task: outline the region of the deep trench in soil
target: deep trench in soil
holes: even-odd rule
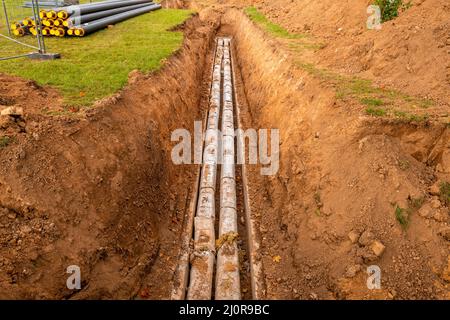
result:
[[[300,87],[295,82],[296,74],[283,62],[284,56],[272,48],[273,44],[240,13],[234,10],[219,13],[221,24],[211,36],[231,36],[233,40],[235,87],[244,128],[281,128],[281,168],[276,176],[261,176],[259,166],[250,166],[248,175],[252,213],[259,226],[258,235],[263,247],[259,253],[263,263],[263,284],[265,297],[275,299],[332,299],[353,298],[428,297],[445,295],[446,290],[439,286],[429,287],[439,277],[416,261],[423,257],[432,257],[435,268],[442,268],[446,264],[445,245],[435,234],[428,234],[430,245],[425,246],[416,236],[405,235],[391,214],[394,204],[407,208],[414,199],[425,202],[434,200],[426,191],[436,178],[431,172],[438,162],[448,135],[448,129],[438,124],[422,126],[375,121],[349,116],[343,109],[333,110],[336,114],[329,116],[330,108],[337,104],[329,88],[303,74],[296,78],[307,79]],[[251,298],[247,251],[248,243],[242,205],[242,184],[238,183],[238,206],[240,234],[242,294],[243,298]],[[365,291],[365,278],[363,268],[377,262],[387,271],[386,289],[375,294]],[[438,231],[446,222],[438,216],[433,222],[418,221],[414,231],[423,234],[426,226]],[[375,241],[390,247],[389,258],[381,260],[370,251],[370,245]],[[393,167],[406,162],[417,172],[411,175]],[[347,240],[350,233],[357,233],[361,240],[356,243]],[[302,107],[315,109],[312,113],[294,110]],[[360,184],[359,189],[344,190],[353,183]],[[362,162],[362,170],[354,169],[355,160]],[[210,74],[208,67],[203,82],[208,82]],[[341,185],[335,185],[334,179],[342,179]],[[324,143],[318,142],[318,131]],[[419,284],[414,286],[407,284],[416,283],[420,276]],[[360,191],[367,197],[360,197]]]
[[[82,119],[64,118],[54,121],[31,113],[20,125],[12,123],[9,129],[17,131],[17,143],[1,154],[0,196],[2,253],[0,283],[0,298],[106,298],[169,299],[180,250],[180,243],[195,182],[196,165],[175,166],[171,160],[171,132],[179,127],[193,130],[194,120],[202,120],[208,107],[208,95],[215,36],[233,37],[235,85],[244,128],[280,128],[280,169],[275,176],[261,176],[259,166],[250,166],[248,172],[250,198],[253,218],[258,222],[266,298],[277,299],[415,298],[442,297],[446,292],[441,276],[446,260],[445,244],[437,233],[449,220],[443,205],[434,211],[432,219],[426,219],[413,207],[410,229],[406,232],[399,226],[394,213],[395,205],[407,209],[413,199],[421,199],[421,206],[429,206],[436,198],[427,191],[436,181],[435,168],[439,165],[449,137],[449,129],[438,124],[422,125],[389,123],[362,117],[337,101],[334,92],[318,80],[292,67],[281,50],[240,12],[235,9],[199,13],[181,27],[186,35],[183,48],[170,58],[163,70],[151,75],[136,75],[121,93],[102,102]],[[241,277],[243,298],[251,298],[242,184],[238,182],[238,213],[242,270]],[[365,266],[379,264],[384,271],[383,290],[376,293],[366,292]],[[66,268],[74,263],[82,269],[82,290],[74,293],[66,288]],[[374,240],[381,243],[387,249],[381,258],[369,251]],[[357,242],[347,239],[352,232],[358,236]],[[238,168],[236,180],[242,182],[242,173]]]

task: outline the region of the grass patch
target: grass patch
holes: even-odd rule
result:
[[[0,62],[0,72],[11,74],[34,80],[41,85],[48,85],[53,86],[60,90],[64,98],[64,104],[72,106],[86,106],[121,89],[127,82],[129,72],[136,69],[146,73],[160,68],[163,60],[169,56],[181,46],[183,38],[182,32],[173,32],[168,30],[186,20],[192,12],[187,10],[165,9],[146,14],[117,24],[111,29],[106,29],[83,38],[45,38],[49,51],[61,53],[63,59],[50,61],[34,61],[24,58]],[[17,52],[17,45],[10,42],[2,42],[0,46],[0,56],[6,56],[12,52]],[[138,32],[132,32],[136,30],[136,26],[140,26]]]
[[[416,198],[409,196],[408,199],[408,208],[402,208],[400,207],[401,206],[395,205],[395,217],[396,219],[403,229],[407,228],[410,222],[410,218],[412,214],[421,208],[424,202],[424,197],[420,197]]]
[[[362,104],[373,107],[381,106],[385,104],[384,103],[383,100],[375,98],[363,98],[360,100]]]
[[[287,38],[287,40],[279,40],[280,44],[285,45],[288,50],[294,57],[294,63],[300,68],[322,81],[332,85],[336,91],[336,98],[346,103],[357,101],[361,104],[366,106],[365,113],[375,117],[381,117],[385,116],[406,122],[427,122],[430,118],[430,114],[422,114],[423,111],[417,109],[425,109],[435,105],[435,101],[418,97],[411,96],[396,90],[377,86],[370,80],[340,74],[334,71],[319,67],[314,64],[307,62],[300,57],[303,51],[310,50],[321,50],[325,45],[315,42],[307,35],[289,33],[288,31],[270,21],[254,7],[246,7],[245,12],[253,22],[259,25],[268,33],[277,38]]]
[[[264,30],[273,35],[280,38],[292,39],[296,39],[303,38],[305,35],[295,33],[291,33],[284,28],[279,25],[272,22],[268,19],[254,7],[248,7],[244,9],[245,14],[254,22],[263,28]]]
[[[12,138],[8,136],[0,136],[0,148],[4,148],[8,146],[12,141]]]
[[[382,22],[385,22],[393,19],[397,17],[398,17],[400,10],[405,10],[412,6],[412,4],[409,0],[406,4],[403,0],[375,0],[374,4],[380,7],[381,12],[381,16]]]
[[[424,109],[434,106],[435,102],[431,100],[410,96],[399,91],[381,87],[375,86],[371,80],[355,77],[342,75],[333,71],[318,67],[314,64],[306,62],[300,59],[294,59],[295,64],[305,71],[322,81],[332,84],[336,91],[336,98],[345,102],[352,101],[357,101],[368,108],[365,109],[366,114],[377,117],[387,116],[388,117],[396,117],[398,120],[408,122],[424,122],[429,120],[430,116],[427,114],[413,114],[418,109]],[[275,37],[289,39],[281,42],[286,44],[289,51],[295,56],[302,53],[305,50],[320,50],[324,45],[313,41],[306,35],[289,33],[287,30],[275,24],[269,20],[254,7],[246,7],[245,12],[252,21],[259,25],[268,33]]]
[[[405,122],[425,122],[429,120],[431,116],[427,113],[423,114],[414,114],[414,110],[423,109],[436,105],[434,101],[417,97],[410,96],[399,91],[375,86],[371,80],[341,75],[335,72],[315,66],[314,64],[297,61],[295,64],[305,71],[319,79],[328,82],[332,84],[336,90],[336,98],[342,101],[355,100],[368,107],[365,110],[366,114],[373,116],[386,116],[393,117]],[[386,107],[380,108],[382,106]]]
[[[305,50],[319,50],[324,48],[326,46],[322,43],[314,43],[300,42],[296,41],[298,42],[293,42],[289,43],[289,49],[292,51],[297,53],[302,51]]]
[[[372,81],[365,79],[356,78],[352,78],[350,79],[349,79],[344,83],[340,86],[340,90],[343,94],[357,96],[364,96],[377,94],[381,93],[379,89],[373,86]],[[369,98],[365,98],[363,99],[367,99]]]
[[[314,201],[317,207],[316,208],[314,211],[315,214],[320,217],[322,214],[321,209],[323,206],[322,199],[321,201],[321,196],[319,192],[316,192],[313,196]]]
[[[404,229],[406,229],[408,227],[410,219],[409,212],[409,210],[396,206],[395,213],[396,220],[397,220],[402,227]]]
[[[370,108],[366,108],[365,113],[371,116],[376,116],[380,117],[381,116],[385,116],[387,114],[386,110],[380,108],[376,108],[368,107]]]
[[[421,208],[424,202],[424,197],[420,197],[416,198],[414,197],[410,197],[408,198],[409,210],[415,211]]]
[[[318,207],[321,207],[322,205],[321,197],[320,193],[316,192],[313,197],[315,202]]]
[[[430,117],[429,114],[424,114],[420,115],[416,114],[412,114],[404,111],[394,111],[393,113],[395,117],[396,117],[400,120],[407,122],[424,122],[428,120],[429,120]]]
[[[448,182],[442,182],[440,185],[440,200],[446,205],[450,205],[450,183]]]

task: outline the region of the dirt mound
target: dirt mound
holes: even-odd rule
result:
[[[248,127],[281,128],[280,173],[266,179],[260,177],[257,168],[250,177],[253,209],[260,217],[265,271],[269,298],[410,298],[445,298],[449,288],[442,273],[446,265],[448,243],[438,234],[449,222],[449,210],[430,189],[437,179],[449,179],[430,158],[435,158],[441,167],[448,168],[450,164],[441,155],[449,152],[448,129],[442,124],[420,125],[400,125],[360,115],[358,105],[346,105],[336,100],[333,88],[293,65],[278,42],[269,39],[237,11],[230,11],[222,21],[232,26],[248,102],[247,123]],[[373,293],[366,286],[366,267],[377,264],[382,270],[382,292]],[[436,145],[441,156],[432,157],[432,150]]]
[[[177,241],[180,234],[192,178],[190,168],[173,167],[170,156],[170,132],[179,127],[191,128],[195,119],[201,119],[202,110],[198,107],[202,91],[203,68],[211,34],[216,26],[214,22],[201,22],[197,16],[183,26],[186,36],[183,48],[170,59],[161,71],[147,76],[135,72],[130,77],[130,84],[120,93],[99,103],[84,115],[49,117],[37,113],[57,99],[52,90],[35,86],[31,83],[12,77],[1,77],[0,94],[2,103],[24,106],[22,115],[18,115],[10,125],[20,122],[22,129],[11,134],[9,125],[1,129],[0,135],[10,134],[8,143],[0,147],[0,297],[13,299],[110,298],[131,298],[137,295],[142,283],[147,283],[143,296],[156,298],[169,297],[171,273],[162,271],[173,270],[176,263]],[[74,292],[66,288],[66,267],[77,264],[81,269],[82,291]],[[1,115],[2,119],[11,119],[10,115]]]
[[[450,100],[450,37],[448,33],[450,26],[450,6],[447,0],[414,0],[410,8],[401,13],[399,17],[383,24],[381,30],[368,30],[366,26],[368,15],[365,10],[372,1],[362,0],[347,2],[326,0],[322,1],[305,0],[301,1],[280,0],[276,2],[263,0],[252,2],[272,19],[291,31],[311,34],[317,37],[323,45],[316,55],[315,60],[324,66],[344,72],[374,79],[381,85],[391,86],[411,94],[430,98],[445,104],[447,113]]]
[[[2,74],[0,74],[0,111],[10,106],[17,106],[23,108],[28,113],[43,113],[57,109],[61,104],[62,99],[58,95],[56,90],[48,87],[44,88],[40,86],[35,82],[31,80],[25,80],[21,78]]]

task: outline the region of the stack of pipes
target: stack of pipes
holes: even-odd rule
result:
[[[153,0],[109,0],[105,1],[80,5],[75,5],[47,10],[39,10],[39,17],[42,24],[42,35],[62,37],[66,36],[77,36],[82,37],[86,35],[97,31],[114,24],[137,16],[152,11],[160,9],[161,5],[153,2]],[[11,29],[15,36],[23,36],[27,34],[36,35],[37,31],[36,21],[32,18],[27,17],[20,22],[15,22],[11,24]]]

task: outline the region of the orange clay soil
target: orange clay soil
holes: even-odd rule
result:
[[[1,117],[0,132],[14,138],[0,151],[0,298],[168,298],[179,249],[179,239],[195,176],[195,167],[172,165],[170,132],[177,128],[193,128],[193,120],[202,120],[205,109],[214,35],[218,32],[233,36],[235,59],[236,85],[243,123],[248,128],[280,128],[280,171],[274,176],[262,177],[258,167],[249,166],[249,187],[253,215],[258,220],[267,299],[449,299],[450,272],[449,239],[449,208],[439,193],[438,183],[450,180],[450,129],[438,118],[414,122],[368,116],[362,103],[353,97],[339,98],[335,81],[307,71],[296,62],[296,57],[286,42],[274,39],[254,24],[237,8],[230,8],[229,1],[167,1],[167,5],[199,8],[199,14],[183,26],[186,36],[183,48],[171,58],[160,72],[150,75],[132,73],[129,85],[121,92],[96,104],[95,108],[69,116],[51,117],[42,113],[43,106],[51,110],[59,107],[45,102],[58,101],[53,90],[3,75],[0,84],[0,105],[24,107],[23,117]],[[75,263],[82,268],[83,289],[75,294],[66,288],[66,267]],[[382,290],[368,290],[366,268],[376,264],[382,269]],[[300,55],[310,63],[327,65],[326,48]],[[303,11],[289,17],[285,11],[276,18],[287,27],[307,16],[316,21]],[[387,81],[399,90],[404,88],[386,73],[374,80]],[[335,30],[311,26],[308,30],[335,36]],[[436,114],[441,113],[448,100],[436,100]],[[430,98],[443,91],[445,83],[439,82]],[[413,82],[417,74],[404,73],[400,78]],[[271,12],[271,4],[259,2],[263,12]],[[10,90],[11,83],[22,90]],[[302,8],[298,0],[290,3]]]
[[[347,74],[353,74],[376,80],[379,85],[393,86],[409,94],[425,96],[446,104],[448,113],[450,97],[450,4],[447,0],[412,0],[410,8],[400,13],[399,17],[383,24],[381,31],[367,30],[366,23],[368,16],[366,9],[373,1],[363,0],[349,1],[281,0],[277,1],[262,0],[258,1],[250,1],[270,18],[279,23],[288,30],[313,35],[324,45],[315,55],[315,62]]]
[[[182,49],[169,60],[161,71],[146,76],[134,71],[130,76],[130,83],[121,93],[100,102],[93,108],[83,112],[57,117],[43,116],[43,108],[51,108],[55,97],[52,89],[38,87],[34,83],[3,75],[0,82],[0,101],[3,109],[13,105],[24,109],[24,116],[17,118],[1,116],[0,134],[11,136],[9,145],[0,149],[0,298],[52,298],[129,298],[138,295],[155,298],[168,297],[171,287],[170,281],[176,263],[177,245],[193,184],[194,167],[173,166],[170,157],[171,148],[170,133],[177,128],[191,128],[195,120],[201,119],[203,113],[199,106],[204,89],[202,85],[203,71],[216,22],[201,21],[196,16],[182,27],[186,36]],[[66,288],[66,268],[70,265],[81,266],[83,291],[74,293]]]
[[[246,96],[246,122],[249,127],[279,128],[281,133],[280,172],[274,177],[262,178],[255,167],[250,177],[253,211],[260,219],[260,224],[268,298],[332,299],[337,298],[426,298],[448,298],[448,239],[441,235],[448,232],[449,213],[448,206],[438,200],[435,181],[448,181],[450,172],[449,129],[439,122],[412,124],[374,118],[364,115],[364,108],[356,101],[338,101],[333,87],[293,65],[280,45],[252,25],[242,14],[232,10],[221,21],[233,26],[235,43]],[[380,266],[382,273],[382,291],[369,291],[366,286],[366,267],[373,264]],[[396,218],[395,211],[397,205],[407,211],[410,221],[404,228]]]

